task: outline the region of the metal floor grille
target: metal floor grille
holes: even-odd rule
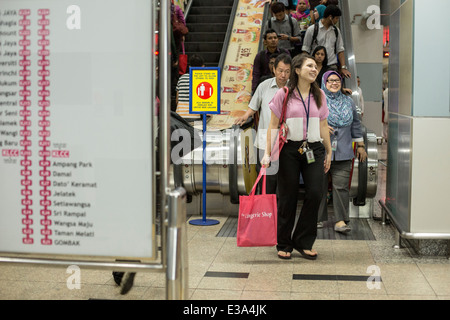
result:
[[[236,217],[229,217],[223,225],[222,227],[216,236],[217,237],[236,237],[238,222],[238,218]]]
[[[324,222],[323,228],[319,229],[318,228],[317,239],[328,240],[364,240],[375,241],[376,239],[368,223],[367,219],[351,219],[350,226],[352,227],[352,231],[347,234],[342,234],[334,231],[334,216],[330,214],[328,221]],[[238,217],[229,217],[223,225],[219,232],[217,233],[216,237],[236,237],[238,221]]]
[[[339,233],[334,231],[335,221],[331,219],[323,223],[323,228],[319,229],[318,228],[317,239],[330,240],[364,240],[375,241],[376,239],[368,223],[367,219],[350,218],[350,224],[352,231],[346,234]]]

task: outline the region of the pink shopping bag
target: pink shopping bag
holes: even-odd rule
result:
[[[237,247],[271,247],[277,245],[277,203],[275,194],[266,194],[266,169],[261,167],[261,171],[249,196],[240,196],[239,198],[240,202],[237,235]],[[263,182],[262,195],[255,195],[257,185],[261,178],[264,177]]]

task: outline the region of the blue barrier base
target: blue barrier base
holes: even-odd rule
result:
[[[191,220],[188,222],[192,225],[203,226],[208,226],[215,225],[221,223],[217,220],[211,219],[197,219],[193,220]]]

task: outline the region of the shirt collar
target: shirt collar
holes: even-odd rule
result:
[[[280,21],[275,18],[277,17],[273,17],[271,18],[275,20],[272,21],[281,23],[287,21],[288,21],[289,17],[286,13],[285,16],[283,20],[284,21]]]
[[[324,24],[322,22],[322,18],[319,22],[319,28],[325,28]],[[333,28],[332,24],[327,30],[330,30],[330,28]]]
[[[274,76],[272,79],[272,83],[271,81],[270,86],[271,88],[278,87],[276,82],[276,78]]]
[[[281,53],[281,51],[279,47],[277,45],[276,51],[275,49],[275,53]],[[270,53],[266,47],[265,52],[266,54]]]
[[[270,85],[271,88],[275,88],[274,87],[278,88],[277,82],[276,81],[276,77],[274,77],[273,76],[272,81]],[[289,81],[288,79],[288,83],[287,81],[286,86],[288,85]]]

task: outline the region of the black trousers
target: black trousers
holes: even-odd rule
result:
[[[318,211],[322,197],[323,189],[324,162],[325,156],[325,149],[322,143],[310,143],[309,146],[314,152],[315,162],[311,164],[307,164],[306,154],[301,155],[298,150],[304,142],[297,142],[289,141],[284,146],[280,155],[280,162],[278,176],[278,209],[278,237],[277,251],[291,252],[295,249],[311,250],[316,239],[317,235],[317,225]],[[299,191],[299,184],[300,174],[302,174],[305,187],[305,198],[297,224],[294,227],[296,214]]]

